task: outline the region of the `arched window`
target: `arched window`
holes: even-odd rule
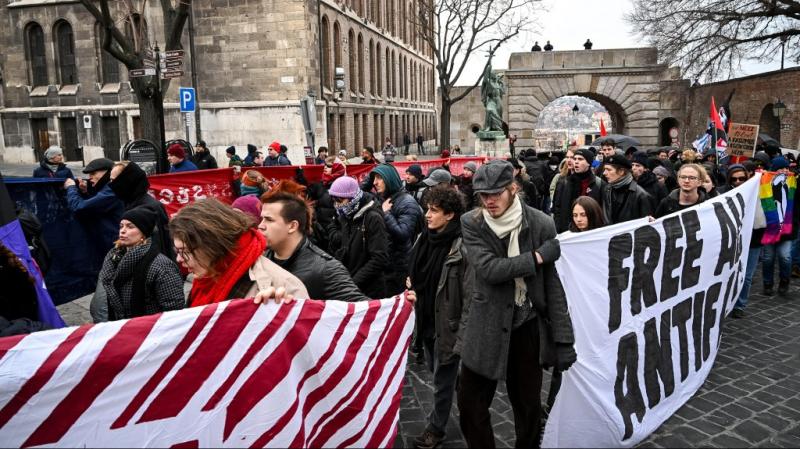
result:
[[[396,98],[398,93],[397,90],[397,83],[398,61],[396,55],[394,51],[392,51],[391,63],[392,69],[391,67],[392,90],[392,97]]]
[[[95,50],[97,59],[98,75],[99,82],[103,84],[116,83],[120,83],[120,63],[110,53],[103,49],[103,43],[105,35],[105,29],[99,21],[95,25]]]
[[[370,77],[370,86],[369,93],[375,96],[377,92],[376,85],[376,55],[374,43],[370,38],[369,47],[369,55],[370,65],[369,69]]]
[[[376,81],[377,95],[382,97],[383,93],[383,80],[381,79],[383,75],[382,66],[382,56],[381,47],[379,43],[376,46],[376,54],[375,59],[376,63],[376,67],[375,71],[376,75]]]
[[[42,27],[38,23],[32,22],[26,28],[25,37],[26,35],[26,43],[25,47],[26,53],[26,58],[28,63],[29,79],[32,86],[48,86],[47,66],[45,52],[44,35]]]
[[[408,11],[407,6],[407,0],[400,0],[402,4],[402,13],[400,17],[401,36],[403,41],[408,44],[407,33],[407,20],[408,16],[407,15]]]
[[[332,81],[332,76],[333,72],[331,66],[331,49],[329,31],[329,23],[327,17],[323,15],[321,22],[321,41],[322,53],[321,57],[322,63],[322,74],[321,72],[323,86],[333,90]]]
[[[358,89],[358,76],[356,40],[354,31],[351,29],[348,34],[349,46],[349,78],[350,88],[351,92],[356,93]]]
[[[78,83],[78,77],[75,56],[75,50],[73,33],[71,25],[67,22],[62,20],[56,23],[54,27],[54,37],[58,67],[57,73],[59,85],[72,85]]]
[[[334,34],[333,39],[334,46],[333,50],[334,62],[334,67],[339,67],[344,68],[342,65],[342,57],[341,53],[342,49],[342,45],[340,27],[338,22],[334,22],[333,30]]]
[[[392,77],[392,69],[393,65],[389,48],[387,46],[386,51],[385,59],[386,75],[386,97],[392,97],[392,87],[391,83]]]
[[[364,53],[364,49],[363,36],[359,32],[358,39],[358,81],[359,92],[363,95],[365,92],[364,66],[365,62]]]

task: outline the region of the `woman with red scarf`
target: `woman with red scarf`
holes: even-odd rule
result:
[[[170,229],[179,263],[195,276],[188,301],[190,307],[201,306],[231,299],[255,297],[259,291],[280,290],[296,298],[308,298],[308,293],[299,279],[263,256],[267,241],[259,231],[252,227],[251,218],[214,199],[206,199],[182,208],[170,223]]]

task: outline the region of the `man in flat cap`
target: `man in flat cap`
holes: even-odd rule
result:
[[[653,201],[649,194],[633,180],[632,167],[632,162],[623,155],[613,154],[604,158],[603,175],[607,181],[603,189],[603,198],[602,205],[606,224],[609,225],[646,217],[653,214]]]
[[[87,234],[93,237],[92,244],[93,258],[98,261],[98,266],[101,266],[105,256],[111,248],[118,236],[121,218],[125,211],[124,202],[116,196],[109,183],[111,170],[115,164],[111,159],[100,158],[91,161],[82,171],[89,176],[90,189],[88,194],[82,193],[73,179],[67,179],[64,184],[66,191],[68,207],[71,209],[79,223],[87,229]],[[95,322],[107,321],[107,308],[106,297],[102,285],[98,284],[98,287],[90,305],[90,312]]]
[[[462,216],[462,233],[468,261],[475,269],[476,276],[461,344],[456,349],[461,353],[462,363],[458,396],[461,428],[469,447],[495,447],[489,409],[499,380],[505,380],[515,419],[516,447],[539,447],[542,409],[540,396],[543,367],[552,366],[562,371],[568,369],[576,359],[572,326],[563,289],[553,263],[560,254],[553,220],[542,212],[525,205],[518,196],[519,186],[514,182],[513,167],[508,161],[493,160],[478,168],[473,180],[473,188],[481,203],[478,208]]]

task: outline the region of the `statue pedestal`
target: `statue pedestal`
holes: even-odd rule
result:
[[[510,156],[510,147],[508,139],[502,131],[479,131],[477,134],[478,137],[475,143],[475,154],[479,156],[484,156],[500,158],[504,158]]]

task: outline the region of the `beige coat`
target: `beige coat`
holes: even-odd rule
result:
[[[250,279],[255,282],[248,292],[246,297],[254,297],[259,291],[264,290],[269,287],[284,287],[289,295],[293,295],[295,299],[308,299],[309,295],[303,283],[295,276],[262,255],[249,270]]]

